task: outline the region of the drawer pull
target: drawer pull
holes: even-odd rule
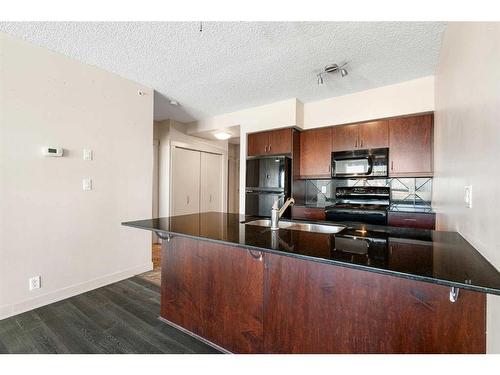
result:
[[[415,222],[418,220],[411,218],[405,218],[402,220],[411,222]]]

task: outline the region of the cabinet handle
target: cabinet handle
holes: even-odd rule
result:
[[[209,198],[209,202],[212,202],[212,194],[210,194]]]
[[[415,222],[418,220],[411,218],[405,218],[402,220],[411,222]]]
[[[355,148],[359,147],[358,146],[358,139],[356,139],[355,144]]]
[[[363,147],[363,139],[361,139],[360,144],[361,147]]]
[[[394,169],[393,164],[394,164],[392,160],[391,163],[391,170],[393,170]]]
[[[267,146],[266,144],[264,151],[266,154],[267,152]]]
[[[270,153],[271,149],[271,145],[268,146],[268,150]]]
[[[328,169],[329,174],[331,171],[331,164],[329,164]]]
[[[187,198],[187,204],[189,204],[190,198],[189,200],[189,195],[185,198]]]

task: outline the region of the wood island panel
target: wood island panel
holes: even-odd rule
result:
[[[264,311],[264,348],[267,353],[485,353],[485,319],[486,297],[481,293],[461,290],[457,301],[453,304],[449,299],[449,287],[330,265],[271,254],[266,254],[265,304]]]
[[[258,251],[250,251],[221,244],[175,236],[171,241],[163,241],[161,299],[161,317],[218,345],[232,352],[239,353],[262,353],[263,331],[263,259]]]

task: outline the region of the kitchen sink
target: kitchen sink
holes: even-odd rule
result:
[[[278,227],[282,229],[288,229],[292,230],[331,234],[338,233],[347,227],[340,225],[325,225],[321,224],[307,223],[287,221],[279,221]],[[269,227],[271,226],[271,220],[265,219],[261,219],[244,223],[247,225],[251,225]]]

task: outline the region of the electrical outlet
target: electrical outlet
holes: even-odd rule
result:
[[[326,194],[327,190],[327,187],[325,186],[321,186],[321,192],[324,194]]]
[[[470,185],[466,186],[465,185],[464,194],[464,199],[465,205],[467,208],[471,208],[472,206],[472,186]]]
[[[29,279],[29,290],[32,291],[32,290],[41,288],[41,278],[40,276],[36,276]]]

